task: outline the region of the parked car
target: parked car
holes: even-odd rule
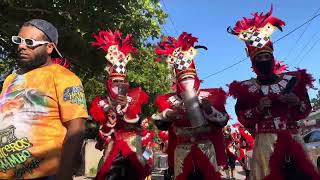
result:
[[[302,137],[305,144],[304,145],[307,152],[310,158],[316,167],[320,170],[320,130],[318,127],[317,129],[313,129],[310,131],[304,134]]]

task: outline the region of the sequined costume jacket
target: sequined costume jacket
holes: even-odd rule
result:
[[[239,122],[245,126],[250,132],[254,132],[255,141],[254,145],[251,175],[251,179],[269,179],[273,180],[287,179],[291,176],[315,179],[320,177],[314,168],[298,139],[296,135],[299,131],[299,125],[298,121],[308,116],[311,110],[311,106],[308,98],[307,88],[312,86],[313,78],[304,70],[300,70],[279,74],[277,80],[271,83],[260,84],[256,79],[252,79],[240,82],[235,81],[229,85],[229,93],[237,99],[235,109]],[[286,92],[295,94],[299,99],[299,104],[290,106],[280,101],[279,97]],[[259,101],[262,97],[267,97],[272,101],[271,106],[260,112],[257,108]],[[286,169],[282,167],[295,167],[294,171]]]
[[[237,99],[235,109],[239,122],[249,129],[249,130],[256,129],[255,133],[276,133],[278,129],[286,129],[296,133],[298,129],[296,121],[305,118],[310,113],[311,107],[307,92],[307,86],[311,85],[312,79],[310,75],[305,72],[305,70],[298,70],[300,71],[289,72],[280,74],[278,79],[276,82],[265,85],[261,85],[257,80],[253,78],[249,80],[238,82],[236,81],[230,84],[229,93]],[[292,91],[299,98],[301,103],[296,106],[290,107],[283,103],[278,99],[289,82],[293,78],[297,79]],[[273,105],[266,112],[260,113],[256,110],[260,99],[264,97],[267,97],[271,99]]]
[[[111,124],[108,120],[108,114],[104,110],[105,105],[106,107],[106,102],[114,103],[114,100],[107,96],[107,97],[98,96],[93,99],[91,106],[89,110],[94,120],[95,120],[101,124],[101,127],[99,131],[100,142],[97,143],[96,148],[102,149],[108,144],[112,146],[105,159],[105,161],[98,173],[96,179],[99,180],[105,178],[113,162],[120,154],[124,157],[129,159],[136,170],[137,176],[141,179],[149,174],[149,169],[142,158],[139,154],[142,154],[141,139],[140,131],[141,131],[139,114],[141,113],[141,109],[142,105],[147,104],[149,98],[146,92],[145,92],[140,88],[133,88],[128,90],[127,97],[127,105],[123,108],[116,108],[116,123]]]
[[[183,101],[177,94],[173,93],[161,95],[156,98],[156,105],[159,112],[164,114],[168,111],[173,110],[179,110],[179,114],[169,123],[161,124],[159,128],[163,130],[169,129],[169,145],[168,149],[169,163],[169,167],[174,169],[174,173],[175,179],[187,179],[190,172],[194,171],[194,165],[205,177],[205,179],[220,179],[220,175],[217,171],[217,160],[219,165],[226,163],[226,156],[224,150],[222,127],[227,124],[228,116],[224,107],[226,100],[226,93],[221,89],[201,89],[198,96],[200,103],[202,99],[206,98],[210,101],[212,110],[213,110],[211,114],[207,114],[203,112],[205,119],[209,125],[198,128],[192,128],[186,112],[183,106]]]

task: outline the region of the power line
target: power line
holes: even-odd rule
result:
[[[303,52],[308,46],[312,41],[317,34],[320,33],[320,31],[319,31],[315,33],[314,33],[308,41],[299,52],[297,56],[294,58],[293,62],[297,62],[295,61],[299,59],[298,58],[303,54]]]
[[[320,40],[320,36],[314,43],[304,56],[303,56],[297,64],[299,67],[299,65],[309,53],[310,53]]]
[[[246,57],[242,59],[233,64],[218,71],[203,78],[201,79],[206,79],[210,77],[218,74],[222,72],[235,66],[239,64],[249,58],[247,57]]]
[[[285,35],[281,37],[274,42],[275,43],[283,39],[289,35],[302,27],[313,20],[319,16],[320,16],[320,13],[314,16],[310,19],[296,28],[291,31]]]
[[[298,38],[293,45],[286,56],[285,57],[284,59],[288,59],[286,58],[289,57],[291,54],[293,50],[296,46],[306,31],[311,24],[311,22],[309,22],[306,26],[302,32],[299,36]],[[320,10],[320,8],[316,9],[318,10],[311,16],[315,16]]]
[[[166,29],[164,25],[163,28],[165,32],[166,35],[169,35],[168,31]]]
[[[273,44],[277,43],[278,42],[286,37],[299,29],[305,25],[313,20],[317,17],[320,16],[320,12],[319,14],[317,14],[311,18],[307,21],[302,24],[289,32],[283,36],[273,42]],[[209,75],[208,75],[204,78],[201,79],[206,79],[217,74],[224,72],[224,71],[229,69],[239,64],[247,59],[249,57],[245,57],[247,58],[244,58],[229,66]]]
[[[175,24],[174,24],[172,19],[170,15],[168,15],[170,21],[176,34],[179,35],[179,34],[175,26]],[[162,0],[163,5],[166,11],[168,12],[168,10],[165,4],[164,0]]]

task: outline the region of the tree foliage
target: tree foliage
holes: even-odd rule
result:
[[[140,50],[140,53],[135,55],[135,61],[129,62],[128,67],[130,70],[128,74],[129,83],[134,87],[136,86],[140,86],[144,88],[144,90],[148,92],[150,97],[150,103],[146,106],[149,108],[144,109],[143,115],[146,116],[151,114],[155,112],[154,103],[153,103],[156,96],[160,93],[167,92],[169,91],[170,83],[169,76],[170,72],[165,63],[157,63],[153,61],[157,58],[155,53],[153,51],[153,47],[147,47]],[[140,59],[151,59],[148,61]],[[143,69],[140,68],[143,67]]]
[[[44,0],[0,0],[0,44],[8,53],[7,61],[0,62],[1,73],[8,70],[14,66],[15,47],[10,43],[10,37],[17,34],[21,25],[28,20],[35,18],[39,18],[47,20],[56,26],[59,32],[59,41],[58,48],[62,53],[72,64],[72,71],[76,73],[82,80],[85,90],[88,102],[90,102],[93,97],[104,93],[104,80],[106,75],[104,71],[105,64],[104,53],[89,44],[93,41],[92,33],[105,29],[120,30],[123,34],[132,33],[134,36],[134,44],[139,49],[138,53],[134,55],[135,59],[129,66],[129,71],[128,80],[134,86],[141,85],[151,96],[153,100],[155,95],[168,91],[169,86],[168,71],[164,64],[154,63],[155,55],[151,43],[147,43],[147,39],[153,39],[161,37],[161,25],[164,23],[167,16],[162,9],[158,0]],[[153,112],[151,103],[146,111],[148,113]]]

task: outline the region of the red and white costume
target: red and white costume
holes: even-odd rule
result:
[[[226,171],[230,169],[230,170],[234,170],[235,168],[235,162],[236,160],[240,161],[244,156],[244,152],[239,146],[239,138],[237,132],[235,132],[231,133],[231,128],[230,131],[225,131],[225,135],[224,133],[225,139],[225,149],[227,157],[227,164],[222,168]]]
[[[142,129],[141,133],[142,139],[141,138],[142,147],[151,151],[149,157],[146,157],[147,162],[148,160],[149,166],[153,166],[153,153],[165,151],[165,148],[163,147],[166,147],[168,143],[168,131],[162,131],[157,129],[153,122],[151,118],[146,118],[141,122]]]
[[[272,7],[271,11],[266,14],[254,13],[252,18],[245,18],[237,22],[234,28],[228,28],[229,33],[236,35],[247,44],[247,53],[251,60],[253,65],[253,71],[257,74],[257,78],[253,78],[242,82],[235,81],[229,85],[229,92],[237,101],[235,109],[239,122],[245,126],[250,132],[254,132],[255,141],[254,145],[252,166],[251,167],[251,179],[259,180],[264,179],[270,179],[275,180],[286,179],[293,175],[297,178],[301,177],[313,179],[319,179],[320,177],[309,160],[300,143],[296,135],[299,131],[299,127],[297,121],[303,119],[310,113],[311,107],[306,88],[312,86],[312,77],[303,70],[288,72],[277,74],[269,72],[263,72],[267,69],[275,68],[275,61],[273,57],[273,48],[270,36],[276,27],[282,30],[281,26],[286,24],[282,21],[272,16]],[[299,99],[297,105],[289,105],[283,102],[279,97],[285,94],[288,89]],[[257,54],[268,53],[272,55],[272,61],[268,65],[265,61],[263,66],[255,58]],[[259,101],[265,97],[271,100],[271,106],[263,111],[258,109]]]
[[[113,33],[112,31],[100,31],[98,35],[95,36],[96,41],[91,44],[97,46],[107,52],[106,59],[108,60],[106,69],[109,75],[109,78],[106,83],[107,96],[97,96],[92,101],[89,111],[94,120],[100,123],[101,127],[99,131],[100,140],[95,147],[101,150],[105,148],[105,159],[103,164],[99,170],[96,179],[99,180],[105,180],[116,159],[120,156],[125,158],[130,161],[130,168],[134,173],[131,179],[141,180],[149,174],[149,168],[145,160],[142,156],[140,117],[141,109],[142,105],[147,104],[149,98],[146,92],[139,87],[135,88],[129,88],[129,86],[125,79],[127,71],[125,68],[127,62],[131,60],[130,52],[134,52],[136,49],[131,44],[132,35],[127,35],[125,39],[121,39],[121,33],[117,31]],[[123,106],[116,102],[122,87],[125,87],[126,91],[120,95],[126,96],[126,104]]]
[[[190,175],[196,171],[200,173],[206,180],[221,179],[220,174],[217,169],[217,165],[223,165],[226,161],[222,131],[222,127],[227,124],[228,116],[225,110],[226,94],[221,88],[199,89],[200,82],[197,76],[194,63],[194,58],[196,54],[196,50],[193,45],[198,39],[184,32],[176,39],[172,37],[165,37],[156,49],[157,53],[166,57],[168,62],[173,68],[175,75],[174,79],[177,92],[160,95],[156,99],[156,103],[159,113],[155,119],[160,125],[163,121],[165,125],[159,128],[169,129],[169,143],[168,147],[169,167],[174,170],[174,179],[181,180],[187,179]],[[196,96],[200,104],[204,101],[210,102],[211,111],[209,114],[200,108],[205,121],[205,125],[196,127],[192,126],[189,116],[184,105],[183,95],[189,87],[196,91]],[[167,114],[174,111],[178,113],[171,121],[167,121]]]
[[[252,160],[252,155],[254,144],[254,139],[250,132],[245,129],[242,124],[238,123],[233,125],[237,130],[239,133],[239,142],[240,156],[238,159],[242,166],[244,171],[246,172],[246,176],[248,177],[251,169],[250,163]]]

